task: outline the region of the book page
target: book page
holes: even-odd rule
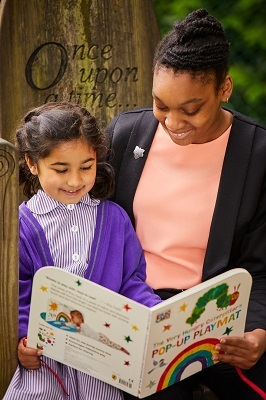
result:
[[[243,336],[248,303],[252,280],[250,274],[244,269],[235,269],[185,291],[152,308],[151,326],[146,356],[143,380],[140,397],[142,398],[161,390],[197,372],[214,364],[212,357],[215,353],[214,347],[223,335]]]
[[[42,349],[44,355],[102,380],[110,384],[135,395],[138,394],[142,365],[142,359],[145,347],[150,309],[129,299],[101,286],[56,267],[44,267],[35,274],[33,287],[28,334],[28,347],[38,348]]]

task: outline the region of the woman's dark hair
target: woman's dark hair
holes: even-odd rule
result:
[[[204,81],[209,80],[211,74],[214,74],[216,79],[216,90],[218,91],[228,72],[229,68],[229,44],[226,38],[225,33],[220,23],[204,9],[199,9],[189,14],[183,21],[176,21],[174,24],[174,29],[163,38],[159,43],[156,50],[153,63],[153,73],[160,67],[171,69],[175,72],[188,72],[194,77],[199,77]]]
[[[37,176],[31,174],[25,159],[26,154],[32,162],[37,163],[39,159],[46,158],[54,148],[64,142],[81,139],[85,140],[88,144],[96,153],[96,159],[97,163],[95,184],[90,192],[91,196],[98,199],[105,199],[112,196],[114,189],[114,171],[110,164],[106,163],[106,158],[108,150],[108,145],[106,137],[99,129],[96,119],[91,115],[87,109],[76,104],[68,103],[59,103],[49,102],[38,107],[30,111],[24,118],[22,123],[16,132],[16,143],[19,153],[19,184],[24,185],[24,189],[23,193],[29,198],[36,192],[39,187],[39,181]]]

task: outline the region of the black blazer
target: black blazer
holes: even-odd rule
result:
[[[233,115],[233,122],[223,165],[218,191],[203,268],[203,281],[235,267],[245,268],[252,274],[253,280],[252,291],[248,315],[247,329],[266,328],[266,183],[265,179],[266,165],[266,129],[241,114],[229,110]],[[113,200],[119,204],[126,210],[134,226],[133,201],[135,192],[157,128],[158,122],[153,115],[152,108],[145,108],[121,113],[111,122],[106,131],[112,149],[109,161],[116,170],[116,192]],[[133,152],[136,146],[145,150],[142,157],[135,159]]]

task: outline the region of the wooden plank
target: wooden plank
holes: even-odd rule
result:
[[[152,104],[151,90],[152,86],[152,63],[155,47],[159,40],[159,31],[151,0],[19,0],[1,0],[0,31],[0,130],[2,137],[12,143],[12,132],[22,116],[31,108],[49,101],[66,100],[79,103],[86,107],[106,125],[119,111]]]
[[[28,110],[45,102],[66,100],[82,104],[98,117],[104,126],[120,111],[151,104],[152,75],[151,70],[154,51],[159,38],[159,31],[151,0],[37,0],[0,0],[0,136],[12,143],[14,130],[21,118]],[[0,297],[1,338],[0,351],[0,399],[14,371],[17,361],[17,244],[18,240],[17,226],[18,190],[15,151],[11,144],[2,140],[0,159],[0,211],[1,215],[0,228],[1,232],[0,241]]]
[[[0,322],[0,335],[1,339],[0,344],[0,398],[2,398],[5,392],[17,365],[18,324],[17,320],[18,314],[18,187],[17,156],[16,151],[13,145],[0,138]]]

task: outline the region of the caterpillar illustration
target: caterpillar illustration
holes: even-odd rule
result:
[[[206,305],[211,301],[216,299],[217,308],[225,308],[235,303],[240,295],[238,290],[240,285],[239,284],[237,288],[233,288],[236,290],[232,294],[228,294],[228,284],[224,283],[212,288],[207,292],[203,294],[203,296],[199,298],[194,308],[190,317],[185,322],[191,325],[198,320],[200,316],[205,310]]]

